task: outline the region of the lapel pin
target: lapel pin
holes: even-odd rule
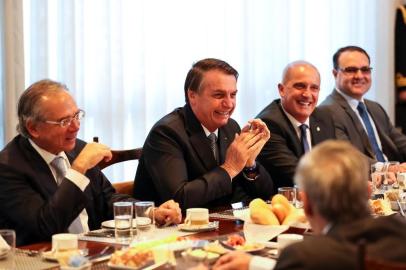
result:
[[[320,127],[318,125],[316,129],[319,133],[320,130]]]

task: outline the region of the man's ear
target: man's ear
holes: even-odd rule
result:
[[[336,78],[338,73],[336,69],[334,69],[333,68],[332,73],[334,77],[335,78]]]
[[[278,86],[279,93],[282,98],[284,95],[284,85],[281,83],[279,83]]]
[[[31,136],[31,137],[36,138],[38,138],[39,135],[38,131],[38,127],[37,126],[32,120],[28,120],[26,123],[26,128]]]
[[[197,94],[196,92],[189,89],[188,88],[187,92],[189,103],[193,104],[191,103],[193,103],[195,98]]]

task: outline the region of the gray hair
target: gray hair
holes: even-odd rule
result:
[[[342,223],[357,219],[370,213],[368,202],[368,190],[367,185],[369,170],[369,164],[365,156],[364,156],[348,142],[328,140],[316,146],[300,160],[295,177],[295,181],[306,194],[310,204],[317,209],[319,214],[330,222],[337,223]]]
[[[44,113],[41,109],[40,103],[43,96],[46,95],[59,94],[61,90],[69,91],[65,84],[54,81],[48,79],[44,79],[34,83],[25,90],[20,97],[17,110],[18,118],[17,131],[23,136],[27,138],[32,138],[26,126],[28,121],[37,122],[43,120],[43,115]]]

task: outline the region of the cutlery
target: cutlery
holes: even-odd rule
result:
[[[404,211],[401,205],[399,200],[397,199],[396,201],[399,207],[401,215],[404,217],[406,216]]]
[[[114,233],[104,231],[102,232],[88,231],[90,232],[88,232],[84,234],[85,236],[96,237],[105,237],[110,238],[114,237]]]
[[[103,261],[101,260],[107,259],[110,257],[111,253],[113,253],[115,249],[113,246],[107,246],[100,251],[100,252],[93,255],[87,256],[86,258],[90,261],[94,262],[99,261]]]

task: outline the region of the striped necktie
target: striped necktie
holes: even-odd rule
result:
[[[217,143],[217,137],[215,133],[211,133],[208,137],[208,138],[210,141],[210,146],[213,153],[213,155],[218,165],[219,159],[219,153]]]

